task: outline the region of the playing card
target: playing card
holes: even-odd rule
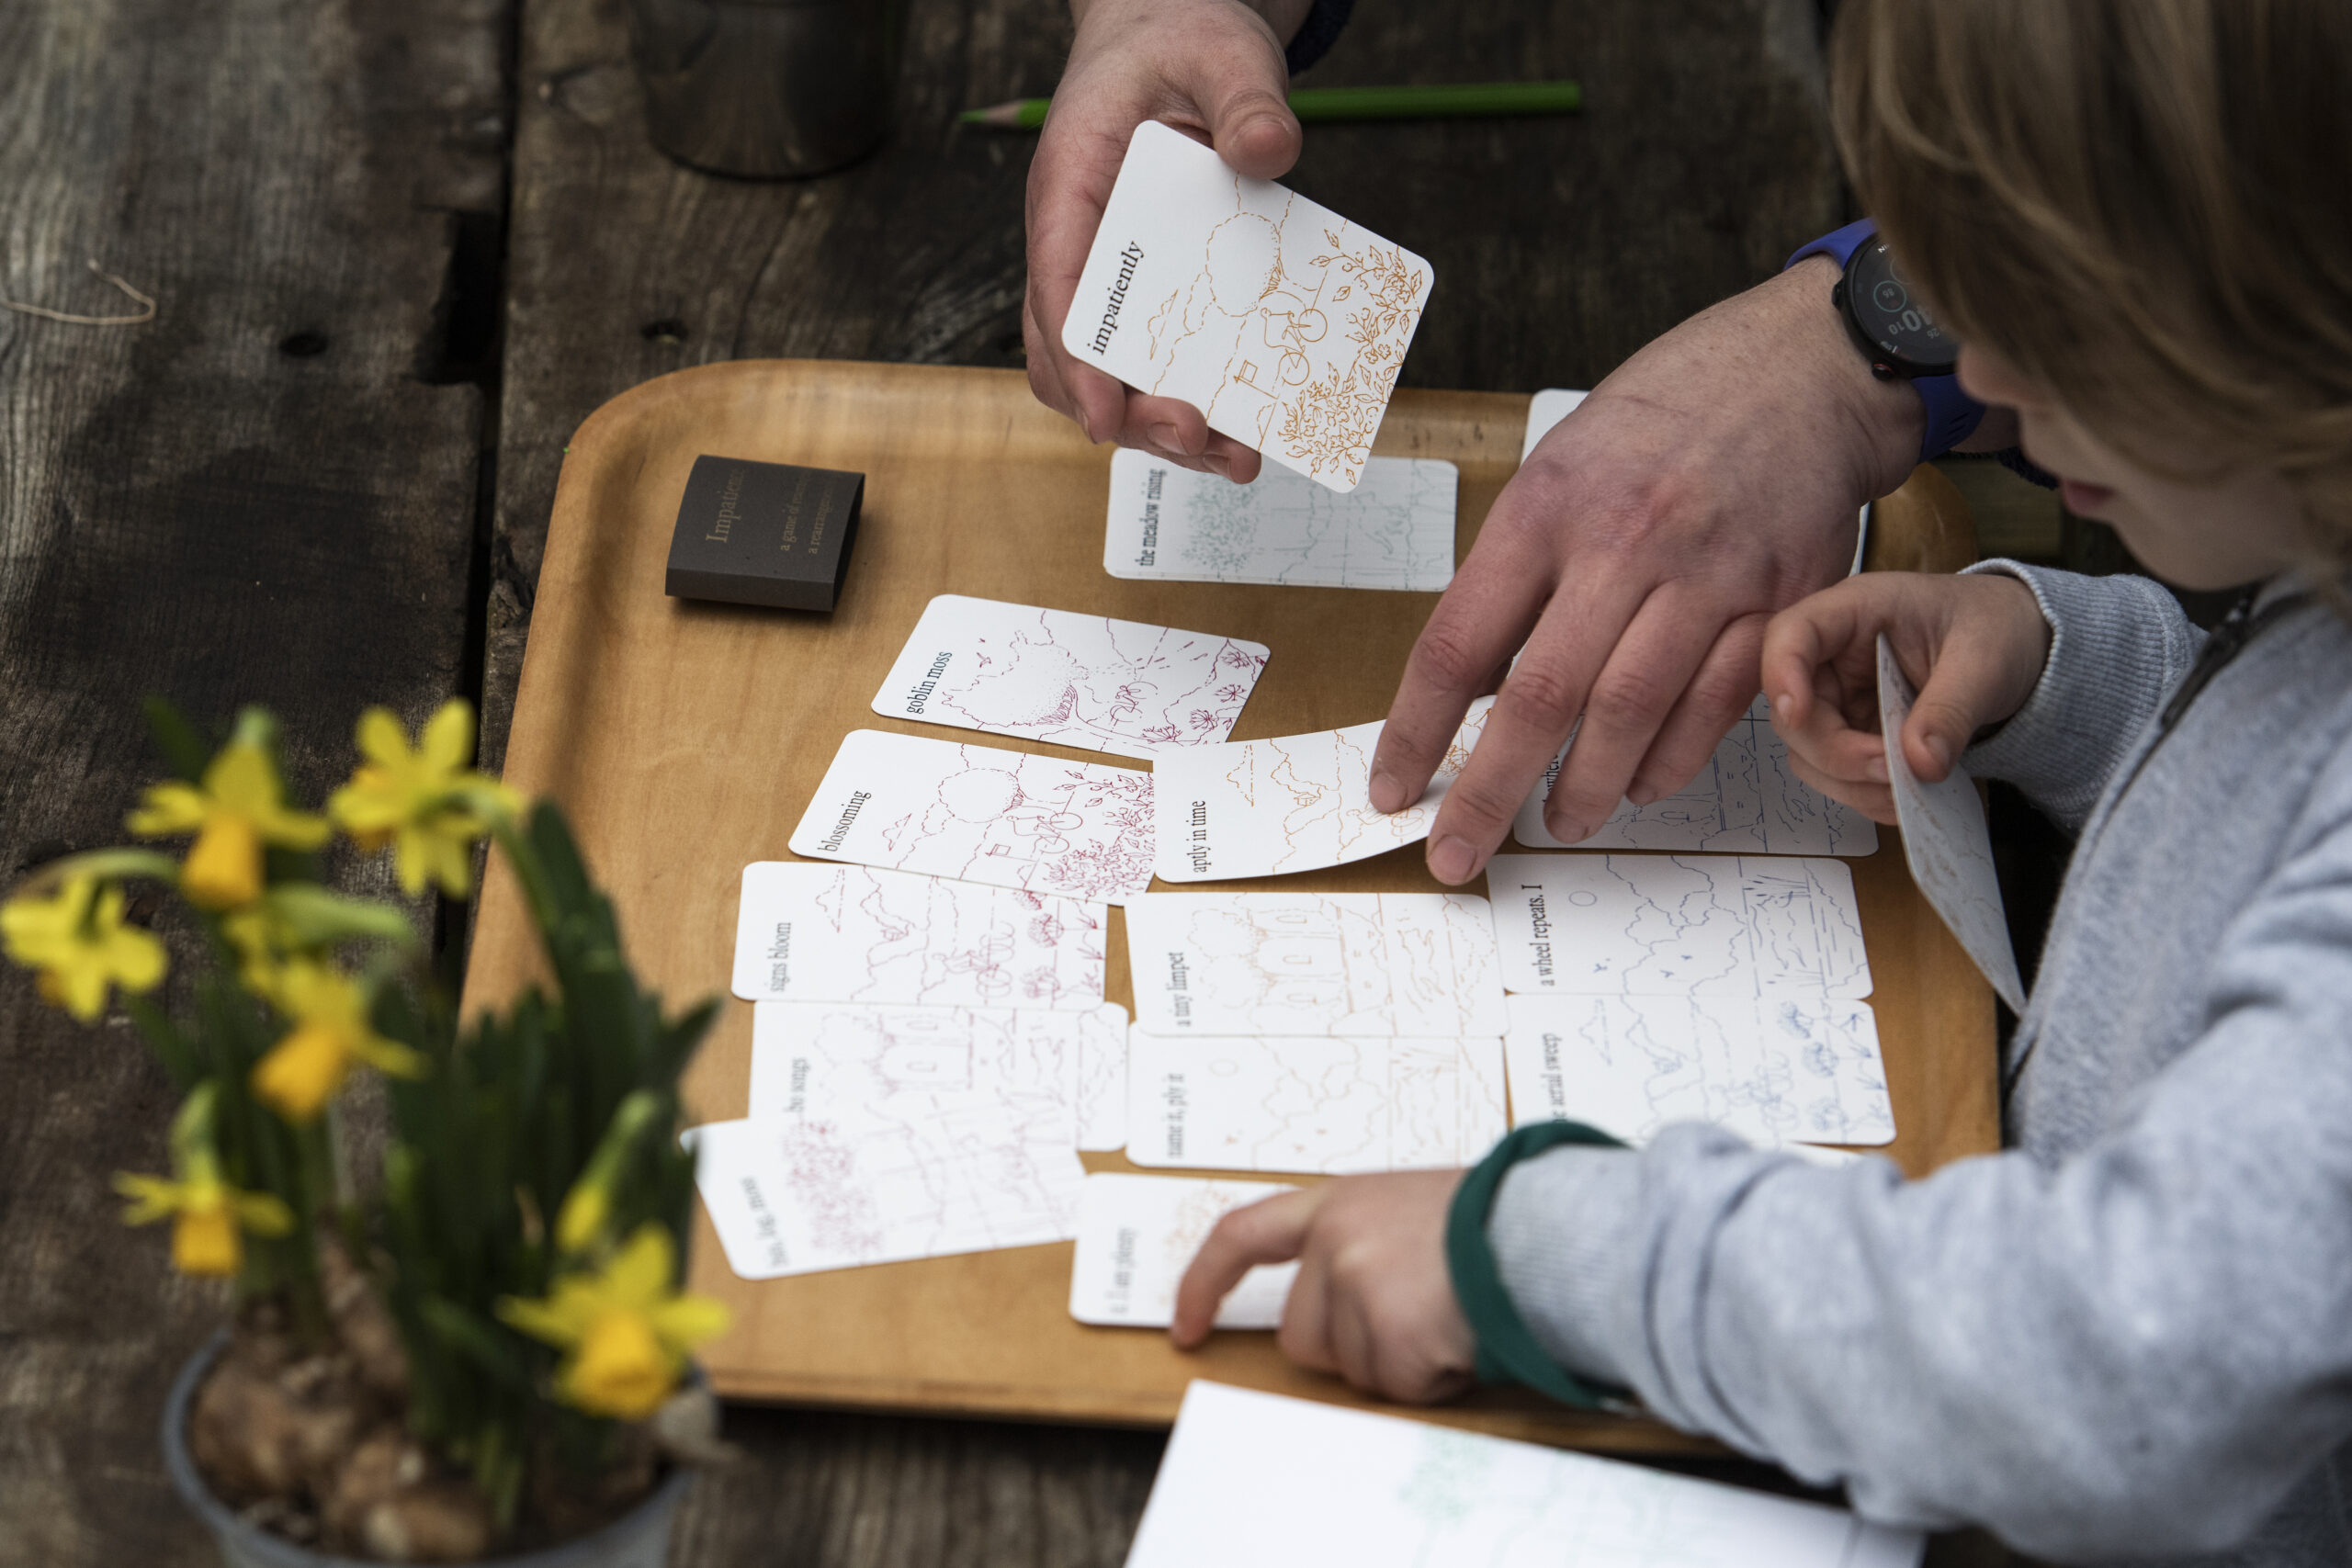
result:
[[[1200,1038],[1157,1036],[1136,1031],[1130,1043],[1129,1159],[1140,1166],[1316,1174],[1340,1174],[1464,1167],[1481,1157],[1509,1129],[1501,1043],[1496,1039]]]
[[[1445,590],[1454,574],[1458,470],[1451,461],[1373,457],[1356,491],[1343,496],[1270,465],[1247,485],[1174,466],[1141,451],[1122,448],[1113,457],[1104,556],[1105,572],[1118,578],[1430,592]]]
[[[1269,658],[1264,645],[1092,615],[956,595],[932,598],[872,705],[878,714],[1147,760],[1169,750],[1225,741]]]
[[[684,1134],[697,1156],[696,1185],[734,1272],[753,1279],[1065,1240],[1074,1235],[1084,1169],[1069,1143],[1035,1136],[1039,1128],[998,1097],[966,1095],[907,1097],[888,1104],[834,1108],[820,1115],[783,1114],[707,1124]]]
[[[1784,854],[1861,856],[1876,852],[1876,825],[1858,811],[1817,794],[1794,774],[1785,743],[1770,726],[1768,706],[1760,694],[1719,744],[1706,765],[1679,790],[1641,807],[1626,799],[1594,833],[1573,848]],[[1571,735],[1514,819],[1513,838],[1532,848],[1569,848],[1544,827],[1543,811],[1576,738]]]
[[[1169,1327],[1172,1318],[1177,1290],[1185,1271],[1216,1223],[1230,1211],[1296,1188],[1272,1182],[1216,1180],[1098,1172],[1086,1178],[1080,1197],[1069,1309],[1078,1322],[1114,1326]],[[1219,1329],[1277,1328],[1297,1263],[1253,1267],[1223,1302],[1213,1321]]]
[[[1534,393],[1531,398],[1521,457],[1523,464],[1545,434],[1581,404],[1589,392],[1581,389],[1544,389]]]
[[[1155,828],[1152,776],[1142,771],[1063,761],[1041,755],[873,730],[854,730],[846,737],[788,843],[797,855],[858,863],[1114,904],[1142,891],[1151,878]]]
[[[1513,991],[1750,998],[1867,996],[1872,987],[1850,873],[1842,862],[1827,858],[1572,854],[1496,856],[1487,869],[1505,986]]]
[[[1716,1122],[1765,1147],[1803,1141],[1873,1145],[1892,1141],[1894,1128],[1872,1010],[1863,1001],[1782,998],[1767,1000],[1663,997],[1514,995],[1509,998],[1510,1028],[1505,1038],[1513,1124],[1553,1119],[1581,1121],[1639,1145],[1673,1122]]]
[[[1085,1011],[1103,1006],[1106,908],[1100,904],[865,866],[760,861],[743,873],[732,977],[733,993],[743,999],[1022,1007]]]
[[[1127,1013],[1114,1003],[1086,1012],[1003,1008],[878,1007],[865,1004],[761,1002],[756,1005],[748,1115],[826,1115],[843,1104],[855,1107],[894,1103],[910,1096],[967,1093],[995,1096],[1040,1126],[1057,1125],[1081,1149],[1114,1150],[1125,1145]]]
[[[1152,1033],[1195,1035],[1498,1037],[1506,1025],[1493,928],[1486,900],[1463,895],[1250,893],[1149,893],[1129,903],[1126,931],[1138,1026]]]
[[[1972,777],[1957,762],[1943,782],[1923,784],[1911,770],[1898,739],[1916,695],[1883,635],[1877,647],[1881,728],[1905,857],[1914,879],[1962,946],[2013,1012],[2022,1014],[2027,1000],[2008,930],[1982,802]]]
[[[1368,858],[1426,838],[1440,805],[1483,733],[1494,699],[1476,699],[1419,801],[1395,814],[1375,811],[1369,799],[1370,765],[1385,720],[1336,730],[1199,748],[1164,757],[1155,765],[1158,875],[1169,882],[1227,880],[1311,870]]]
[[[1430,288],[1429,263],[1279,186],[1238,175],[1210,148],[1158,121],[1145,121],[1134,132],[1063,328],[1065,349],[1142,391],[1188,401],[1203,412],[1209,426],[1339,491],[1356,487]]]

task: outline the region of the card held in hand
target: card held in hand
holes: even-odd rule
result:
[[[1135,131],[1064,324],[1066,350],[1144,392],[1191,402],[1215,429],[1337,491],[1352,491],[1362,475],[1433,279],[1429,263],[1275,184],[1241,176],[1209,148],[1159,122],[1146,121]]]

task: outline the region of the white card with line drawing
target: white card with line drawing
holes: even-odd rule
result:
[[[1476,1162],[1509,1130],[1502,1046],[1497,1039],[1187,1038],[1135,1032],[1131,1035],[1128,1157],[1143,1167],[1333,1175],[1464,1167]]]
[[[908,1100],[910,1097],[966,1094],[994,1096],[1042,1125],[1054,1119],[1079,1149],[1115,1150],[1125,1145],[1126,1012],[1114,1003],[1086,1012],[1003,1008],[878,1007],[861,1004],[761,1002],[756,1004],[748,1115],[808,1115]]]
[[[1178,1286],[1209,1232],[1227,1213],[1296,1189],[1286,1184],[1102,1172],[1088,1175],[1081,1191],[1069,1304],[1070,1315],[1079,1322],[1099,1325],[1164,1328],[1171,1324]],[[1222,1303],[1212,1322],[1219,1329],[1275,1329],[1299,1265],[1295,1262],[1252,1267]]]
[[[1514,1126],[1544,1120],[1583,1121],[1637,1145],[1675,1122],[1717,1123],[1764,1147],[1803,1143],[1873,1145],[1892,1142],[1895,1132],[1873,1011],[1864,1000],[1781,998],[1770,1000],[1658,997],[1513,995],[1505,1044]]]
[[[1155,1034],[1206,1035],[1498,1037],[1505,1027],[1502,989],[1487,900],[1466,895],[1252,893],[1148,893],[1127,906],[1126,930],[1137,1026]]]
[[[1271,465],[1246,486],[1171,465],[1145,452],[1123,448],[1114,455],[1104,550],[1104,570],[1115,578],[1416,592],[1442,592],[1454,575],[1458,469],[1444,460],[1374,457],[1356,490],[1344,497]]]
[[[1512,992],[1728,997],[1864,997],[1872,987],[1850,871],[1841,861],[1819,857],[1600,854],[1497,855],[1487,871],[1505,984]]]
[[[876,865],[1087,900],[1118,903],[1144,889],[1150,882],[1156,833],[1152,775],[1143,771],[1059,760],[1043,755],[873,730],[854,730],[846,737],[788,843],[796,855]]]
[[[1685,786],[1644,807],[1624,799],[1600,827],[1573,848],[1727,853],[1862,856],[1877,852],[1877,827],[1863,814],[1812,790],[1792,769],[1786,745],[1770,725],[1768,706],[1760,694],[1723,739],[1709,761]],[[1515,840],[1532,849],[1570,847],[1551,834],[1543,822],[1544,807],[1575,740],[1573,733],[1521,807],[1512,829]]]
[[[877,714],[1146,760],[1173,750],[1221,742],[1227,738],[1268,659],[1267,647],[1252,642],[1098,616],[956,595],[932,598],[872,705]]]
[[[1429,263],[1280,186],[1238,175],[1210,148],[1158,121],[1145,121],[1134,131],[1061,334],[1068,352],[1146,393],[1182,400],[1202,410],[1209,427],[1337,491],[1356,488],[1434,277]]]
[[[2024,1012],[2026,997],[2007,925],[1983,805],[1973,779],[1957,762],[1940,784],[1924,784],[1912,771],[1898,738],[1917,696],[1883,634],[1877,643],[1881,728],[1906,860],[1915,881],[1989,983],[2015,1014]]]
[[[884,1005],[991,1006],[1086,1011],[1103,1007],[1107,909],[1102,904],[866,866],[761,861],[744,868],[732,976],[732,992],[746,1000],[842,1001]]]
[[[1001,1099],[967,1095],[920,1098],[818,1115],[775,1115],[705,1124],[684,1135],[697,1156],[696,1184],[732,1270],[744,1279],[766,1279],[844,1268],[1066,1240],[1074,1235],[1084,1169],[1069,1143],[1038,1135],[1041,1127]]]
[[[1256,877],[1319,869],[1368,858],[1426,839],[1441,804],[1483,733],[1494,698],[1476,699],[1419,801],[1396,813],[1381,813],[1369,801],[1369,768],[1385,720],[1315,733],[1200,748],[1159,759],[1154,771],[1158,876],[1180,883]]]
[[[1633,1464],[1437,1426],[1423,1420],[1221,1385],[1200,1378],[1190,1383],[1124,1568],[1291,1568],[1302,1564],[1373,1568],[1919,1568],[1926,1544],[1921,1533],[1866,1522],[1843,1509],[1765,1495]]]

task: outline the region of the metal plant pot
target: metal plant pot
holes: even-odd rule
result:
[[[878,146],[890,126],[905,0],[628,0],[636,69],[644,90],[650,135],[657,147],[681,163],[709,172],[763,179],[819,175],[853,163]]]
[[[224,1329],[188,1360],[174,1382],[163,1421],[162,1438],[167,1467],[175,1490],[212,1534],[225,1568],[382,1568],[381,1563],[324,1553],[300,1546],[243,1520],[209,1491],[186,1442],[189,1414],[202,1379],[227,1347],[229,1335]],[[628,1514],[592,1533],[544,1550],[491,1560],[501,1568],[662,1568],[667,1558],[673,1518],[693,1480],[693,1471],[680,1465]]]

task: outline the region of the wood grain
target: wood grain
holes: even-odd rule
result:
[[[573,438],[506,762],[509,782],[564,805],[597,874],[627,915],[631,958],[650,983],[681,999],[726,990],[742,864],[793,858],[786,842],[843,734],[861,728],[937,733],[868,705],[925,604],[950,590],[1262,641],[1273,653],[1234,735],[1238,739],[1327,728],[1380,716],[1434,595],[1113,580],[1100,567],[1109,454],[1042,409],[1012,372],[779,360],[707,367],[650,382],[606,406]],[[1085,1327],[1067,1316],[1068,1244],[749,1282],[735,1277],[698,1217],[693,1280],[735,1308],[737,1327],[701,1354],[722,1393],[839,1406],[1164,1425],[1193,1375],[1341,1403],[1364,1403],[1337,1382],[1294,1367],[1265,1335],[1226,1335],[1182,1357],[1159,1334]],[[1990,993],[1886,846],[1853,864],[1899,1136],[1890,1153],[1913,1174],[1996,1145]],[[660,585],[686,470],[705,452],[865,473],[865,512],[842,599],[829,617],[666,600]],[[1527,400],[1511,395],[1405,391],[1391,407],[1377,451],[1453,461],[1461,478],[1460,551],[1516,465]],[[1542,1440],[1625,1451],[1690,1451],[1693,1440],[1654,1424],[1571,1413],[1521,1393],[1488,1392],[1429,1413],[1428,1418]],[[495,876],[486,887],[469,975],[469,1004],[503,998],[535,971],[537,956],[511,883]],[[729,999],[685,1083],[694,1120],[741,1115],[747,1098],[752,1005]],[[1332,871],[1224,886],[1320,891],[1437,891],[1416,846]],[[1921,552],[1911,536],[1953,521],[1938,495],[1885,509],[1879,550],[1896,558]],[[1120,912],[1112,911],[1109,997],[1131,1005]],[[1119,1156],[1088,1156],[1094,1168],[1130,1168]]]
[[[351,763],[350,726],[365,703],[387,702],[413,720],[461,686],[481,401],[475,387],[429,385],[411,373],[435,357],[454,210],[496,210],[504,179],[497,4],[475,0],[286,6],[257,0],[14,0],[0,21],[0,296],[90,313],[121,307],[83,265],[93,255],[159,299],[153,323],[103,331],[0,313],[0,874],[122,837],[121,817],[154,768],[137,703],[161,691],[209,723],[247,700],[270,705],[287,720],[294,783],[312,801]],[[171,1373],[220,1319],[226,1299],[171,1274],[161,1233],[121,1230],[111,1172],[164,1169],[169,1089],[121,1018],[87,1031],[39,1004],[25,974],[0,971],[0,1564],[44,1568],[209,1562],[210,1549],[164,1479],[155,1432]]]

